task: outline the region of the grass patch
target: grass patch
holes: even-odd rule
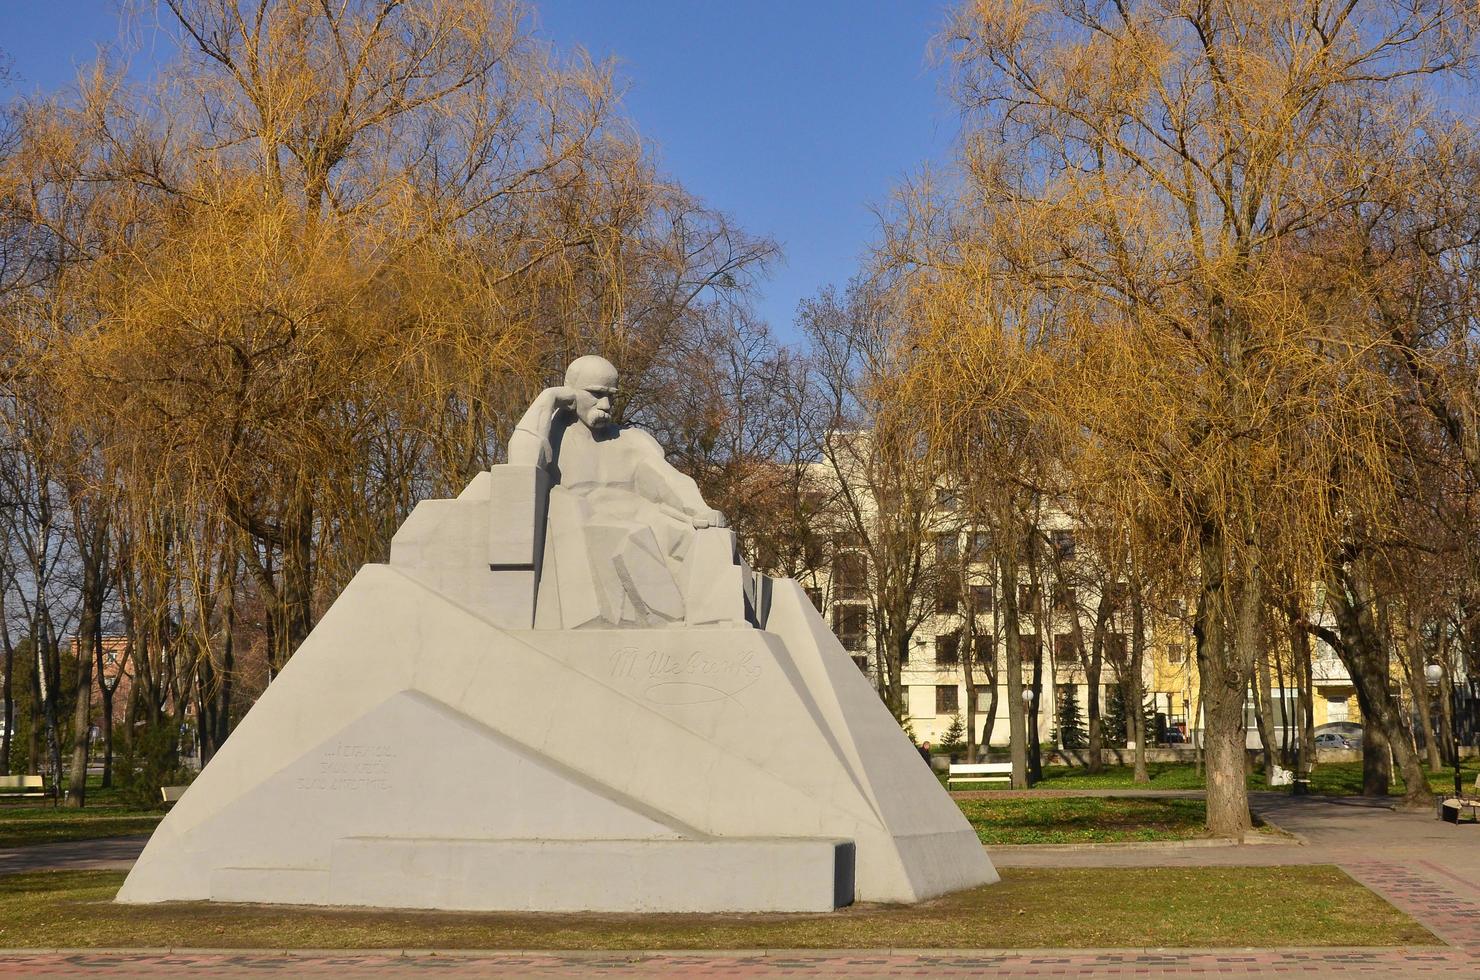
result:
[[[14,847],[57,842],[150,834],[163,817],[163,813],[147,811],[113,805],[88,806],[79,810],[45,804],[26,803],[0,806],[0,847]]]
[[[1243,947],[1262,946],[1430,945],[1438,941],[1418,924],[1332,866],[1274,868],[1128,868],[1004,870],[1002,882],[912,906],[861,905],[828,914],[706,915],[634,915],[406,912],[177,903],[155,906],[117,906],[110,902],[124,875],[114,872],[79,871],[20,874],[0,878],[0,947],[437,948],[523,949],[882,948]]]
[[[1050,790],[1142,789],[1169,790],[1203,790],[1206,782],[1194,763],[1148,763],[1149,783],[1135,783],[1131,766],[1106,766],[1099,774],[1092,774],[1083,768],[1064,766],[1045,767],[1042,779],[1032,788]],[[1360,796],[1362,787],[1362,766],[1360,762],[1321,762],[1311,772],[1311,788],[1314,793],[1337,796]],[[1439,772],[1426,772],[1427,782],[1436,794],[1452,795],[1453,791],[1453,769],[1447,768]],[[1472,791],[1480,768],[1480,760],[1464,760],[1461,769],[1463,784],[1467,792]],[[1011,787],[1005,782],[955,784],[954,791],[1007,790]],[[1266,789],[1262,765],[1248,775],[1248,789],[1262,791]],[[1392,795],[1401,795],[1405,789],[1401,777],[1395,772],[1389,788]],[[945,785],[946,775],[937,773],[938,778]]]
[[[1205,836],[1206,806],[1201,799],[1056,797],[1050,798],[957,799],[958,804],[984,844],[1051,844],[1186,840]]]
[[[1311,772],[1311,788],[1314,793],[1338,796],[1359,796],[1362,791],[1362,762],[1319,763]],[[1453,768],[1446,768],[1439,772],[1426,772],[1427,781],[1431,789],[1438,795],[1448,796],[1453,794]],[[1467,792],[1472,792],[1480,769],[1480,760],[1464,760],[1461,765],[1462,785]],[[1400,795],[1404,792],[1405,784],[1400,775],[1395,770],[1389,789],[1390,795]]]
[[[1083,768],[1068,766],[1044,766],[1042,779],[1033,788],[1053,790],[1086,789],[1145,789],[1168,790],[1202,790],[1205,786],[1204,778],[1192,763],[1147,763],[1150,783],[1135,783],[1133,766],[1105,766],[1100,773],[1092,774]],[[958,791],[993,790],[1010,790],[1010,784],[1005,782],[985,783],[958,783],[952,788]],[[943,786],[948,775],[938,773]]]

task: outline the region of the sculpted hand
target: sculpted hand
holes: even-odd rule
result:
[[[724,528],[728,526],[725,516],[718,510],[711,509],[706,512],[695,513],[692,518],[692,523],[697,530],[711,527]]]
[[[577,390],[571,386],[561,385],[548,388],[542,393],[542,397],[548,397],[552,399],[556,408],[568,408],[574,406],[577,396]]]

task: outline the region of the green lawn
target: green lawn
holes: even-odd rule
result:
[[[1360,795],[1362,787],[1362,764],[1358,762],[1343,763],[1324,763],[1316,767],[1311,774],[1312,791],[1320,794],[1341,796]],[[1439,772],[1427,772],[1427,781],[1435,793],[1447,796],[1453,794],[1453,768],[1446,768]],[[1471,759],[1463,762],[1461,768],[1463,787],[1467,793],[1473,793],[1477,774],[1480,770],[1480,760]],[[1390,784],[1390,794],[1401,795],[1406,785],[1396,771]]]
[[[859,905],[830,914],[656,915],[395,912],[186,903],[122,907],[110,901],[123,879],[121,873],[89,871],[31,873],[0,877],[0,948],[79,947],[614,949],[777,948],[914,948],[1219,947],[1429,945],[1438,941],[1419,925],[1332,866],[1274,868],[1132,868],[1004,870],[1002,882],[911,906]]]
[[[1150,783],[1134,783],[1134,769],[1129,766],[1107,766],[1099,774],[1092,774],[1083,768],[1066,766],[1050,766],[1044,768],[1042,778],[1034,787],[1041,789],[1136,789],[1199,790],[1204,788],[1204,779],[1191,763],[1151,763],[1147,766]],[[1010,784],[1003,782],[958,784],[952,788],[958,791],[991,790],[1010,789]],[[948,775],[937,774],[943,785]]]
[[[114,805],[87,806],[81,810],[54,806],[49,803],[0,804],[0,847],[12,847],[54,842],[149,834],[164,816],[162,812],[141,810]]]
[[[1205,836],[1206,807],[1201,799],[1054,797],[1040,799],[983,797],[956,801],[984,844],[1055,844],[1185,840]]]
[[[1098,774],[1091,774],[1082,768],[1061,766],[1045,767],[1042,780],[1033,787],[1048,790],[1115,789],[1199,790],[1204,788],[1204,779],[1192,763],[1152,763],[1147,765],[1150,783],[1134,783],[1132,766],[1107,766]],[[1340,796],[1361,795],[1361,762],[1326,762],[1316,766],[1311,775],[1312,791],[1319,794]],[[1453,794],[1453,769],[1447,769],[1426,774],[1429,784],[1436,793]],[[1466,760],[1462,766],[1463,786],[1471,792],[1480,769],[1480,760]],[[1006,782],[955,784],[954,791],[1003,790],[1011,788]],[[1248,776],[1249,789],[1266,790],[1262,766]],[[1405,786],[1396,773],[1389,790],[1394,795],[1401,795]],[[943,786],[947,775],[937,774]]]

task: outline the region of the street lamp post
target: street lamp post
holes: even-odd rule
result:
[[[1460,765],[1460,756],[1457,726],[1458,722],[1458,711],[1455,698],[1451,695],[1451,747],[1453,767],[1454,791],[1455,798],[1459,799],[1463,798],[1462,777]],[[1430,663],[1425,668],[1425,679],[1433,697],[1437,709],[1438,694],[1443,676],[1443,669],[1439,663]],[[1427,736],[1432,737],[1434,733],[1430,732]],[[1453,684],[1451,694],[1453,695]]]
[[[1034,699],[1034,692],[1031,686],[1025,686],[1021,693],[1025,722],[1030,716],[1032,703]],[[1032,764],[1034,753],[1029,752],[1028,781],[1029,787],[1033,785],[1035,775]],[[1036,731],[1027,732],[1027,737],[1036,741],[1037,735]]]

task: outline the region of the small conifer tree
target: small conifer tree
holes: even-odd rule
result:
[[[961,751],[965,749],[965,727],[964,722],[959,712],[953,715],[951,723],[941,738],[940,750],[947,753]]]
[[[1060,688],[1056,721],[1056,738],[1063,748],[1070,749],[1084,747],[1086,740],[1085,725],[1078,699],[1077,688],[1071,684]]]

